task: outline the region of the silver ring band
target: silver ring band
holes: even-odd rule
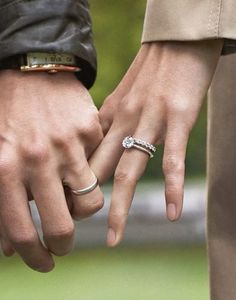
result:
[[[141,146],[134,144],[133,147],[146,153],[149,154],[150,158],[153,158],[155,156],[151,153],[152,152],[147,149]]]
[[[123,139],[122,146],[127,149],[134,148],[135,148],[144,152],[148,154],[149,154],[150,158],[153,158],[156,151],[156,147],[153,145],[141,139],[138,139],[131,136],[128,136]]]
[[[98,185],[98,180],[99,179],[95,178],[95,181],[89,186],[85,188],[81,189],[75,189],[71,188],[69,184],[65,182],[64,181],[64,185],[68,186],[73,194],[77,196],[79,196],[84,195],[93,191]]]

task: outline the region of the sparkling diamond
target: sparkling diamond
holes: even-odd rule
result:
[[[125,137],[122,143],[123,147],[126,148],[132,148],[134,144],[134,139],[130,136],[126,137]]]

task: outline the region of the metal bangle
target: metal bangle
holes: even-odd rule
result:
[[[27,66],[21,66],[21,71],[24,72],[47,72],[53,74],[51,73],[64,72],[77,72],[81,70],[80,68],[75,66],[71,66],[55,64],[44,64],[46,65],[41,64],[38,64],[30,66],[26,65]]]

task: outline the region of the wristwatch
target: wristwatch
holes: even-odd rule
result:
[[[82,70],[79,66],[79,62],[77,58],[73,55],[64,53],[56,53],[34,52],[30,52],[25,54],[20,54],[12,56],[0,61],[0,70],[13,69],[17,69],[23,72],[47,72],[51,74],[59,72],[78,72]]]

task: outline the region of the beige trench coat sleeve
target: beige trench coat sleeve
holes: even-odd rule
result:
[[[144,42],[174,40],[182,40],[180,41],[226,38],[223,52],[224,54],[234,52],[236,51],[236,0],[148,0],[144,25],[142,40]]]

